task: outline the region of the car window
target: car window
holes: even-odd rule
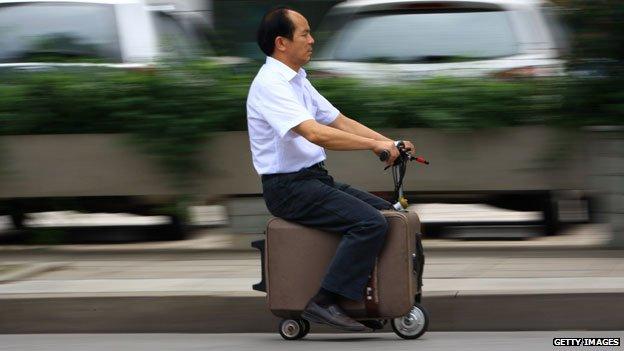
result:
[[[467,59],[471,60],[512,55],[517,52],[517,42],[513,34],[507,14],[503,11],[484,11],[478,12],[413,13],[369,15],[355,19],[344,27],[341,35],[335,39],[333,58],[338,60],[380,62],[442,62]]]
[[[166,13],[158,12],[154,12],[154,21],[158,35],[160,52],[172,58],[190,57],[198,53],[198,49],[197,44],[192,37],[190,33],[187,33],[175,19]]]
[[[562,9],[554,6],[550,4],[544,4],[542,7],[542,14],[547,22],[555,43],[561,54],[569,53],[570,47],[570,32],[568,27],[562,22],[560,17],[562,13]]]
[[[75,60],[118,63],[122,61],[116,27],[114,11],[112,5],[95,4],[48,3],[21,3],[17,4],[0,5],[0,62],[70,61]]]

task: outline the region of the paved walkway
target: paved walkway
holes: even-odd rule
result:
[[[5,246],[0,248],[0,308],[17,313],[18,325],[5,314],[0,318],[0,332],[145,331],[229,331],[244,332],[272,330],[271,317],[264,306],[264,294],[252,290],[250,286],[260,280],[259,253],[249,249],[249,242],[257,236],[229,234],[222,229],[209,229],[197,235],[194,239],[175,242],[141,243],[110,245]],[[568,325],[567,306],[582,305],[595,312],[569,324],[572,328],[590,329],[594,326],[610,329],[624,326],[624,251],[600,249],[606,238],[600,225],[581,225],[562,236],[510,242],[492,241],[423,240],[427,257],[424,280],[424,302],[442,317],[432,328],[439,330],[468,330],[501,326],[502,330],[529,329],[537,325]],[[142,324],[146,329],[137,329],[137,321],[154,318],[154,313],[173,313],[177,310],[204,308],[207,314],[227,307],[227,313],[246,315],[245,308],[258,311],[256,317],[229,323],[203,323],[200,329],[188,320],[170,319],[150,328],[147,322]],[[511,315],[495,317],[482,310],[486,306],[495,307],[501,308],[541,309],[544,314],[549,308],[555,309],[535,321],[535,316],[524,319]],[[46,303],[65,307],[63,312],[45,314]],[[139,312],[141,304],[163,307],[147,314]],[[94,302],[101,309],[118,312],[101,315],[93,311]],[[459,313],[470,306],[481,312]],[[119,321],[120,314],[128,313],[126,324]],[[497,325],[496,318],[504,318]]]
[[[235,235],[222,228],[204,230],[191,240],[178,241],[98,245],[57,245],[43,246],[13,245],[0,248],[5,257],[0,265],[0,296],[10,294],[76,294],[162,292],[259,294],[249,288],[260,278],[260,262],[258,252],[250,248],[250,242],[260,237],[252,235]],[[517,292],[624,291],[624,254],[620,251],[599,249],[605,238],[600,225],[582,225],[573,229],[565,235],[518,241],[466,241],[435,239],[424,239],[427,262],[424,276],[427,293]]]

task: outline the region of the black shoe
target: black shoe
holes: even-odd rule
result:
[[[329,325],[333,327],[347,331],[358,332],[369,331],[367,327],[348,316],[344,312],[337,304],[332,304],[325,307],[318,305],[315,301],[310,301],[302,313],[301,317],[311,322]]]
[[[378,330],[383,329],[387,321],[375,319],[373,320],[364,320],[360,321],[360,323],[369,328],[374,330]]]

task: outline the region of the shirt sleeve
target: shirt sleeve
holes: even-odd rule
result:
[[[313,104],[317,107],[317,111],[316,120],[320,123],[327,125],[333,122],[337,118],[340,113],[338,109],[334,107],[331,103],[316,90],[309,81],[305,81],[311,96],[313,100]]]
[[[261,107],[262,115],[272,128],[276,130],[282,139],[289,130],[306,120],[315,118],[299,102],[296,98],[291,88],[287,82],[276,82],[273,84],[260,86],[260,93],[258,97],[258,102]]]

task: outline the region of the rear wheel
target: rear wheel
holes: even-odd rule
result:
[[[557,234],[560,229],[559,214],[558,204],[557,200],[553,195],[549,195],[544,198],[542,208],[543,218],[544,234],[547,236],[552,236]]]
[[[305,337],[309,332],[310,330],[310,322],[304,319],[301,319],[297,321],[301,324],[302,327],[302,331],[301,338]]]
[[[302,320],[288,319],[283,319],[279,325],[279,332],[282,337],[286,340],[296,340],[301,338],[306,335],[309,330],[309,323],[306,325]]]
[[[20,212],[18,213],[14,213],[10,214],[10,218],[13,225],[15,229],[20,229],[18,230],[24,229],[24,221],[26,217],[25,213]]]
[[[169,227],[167,230],[167,239],[174,240],[182,240],[187,238],[189,234],[190,230],[188,222],[186,221],[184,217],[177,215],[169,215],[170,223]]]

